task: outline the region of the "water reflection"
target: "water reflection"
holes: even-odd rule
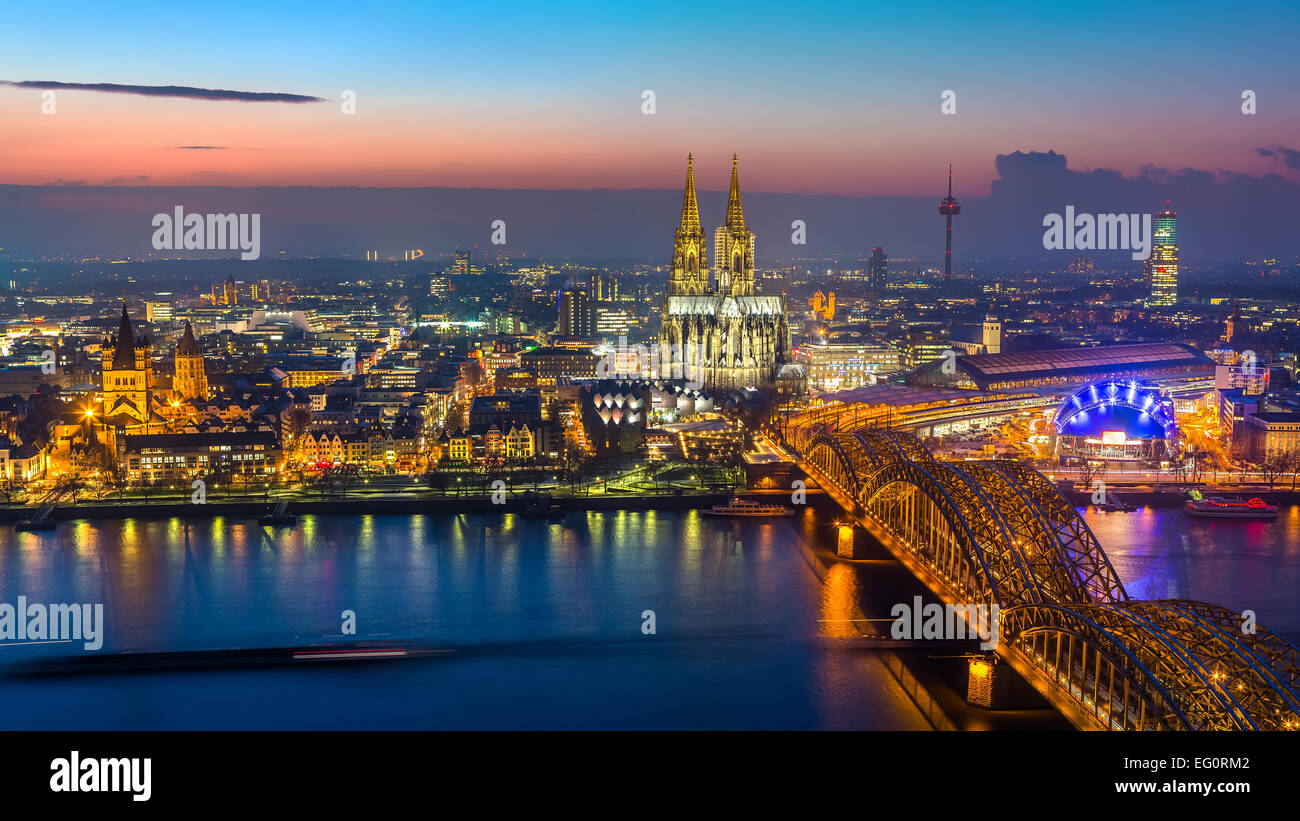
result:
[[[1260,623],[1295,640],[1300,639],[1300,604],[1293,594],[1300,584],[1300,506],[1283,507],[1275,521],[1233,521],[1198,519],[1186,516],[1180,509],[1145,507],[1131,513],[1108,513],[1089,509],[1084,512],[1088,522],[1131,595],[1142,599],[1175,598],[1199,599],[1236,610],[1254,609]]]
[[[918,726],[909,705],[869,655],[846,652],[835,636],[858,636],[857,617],[862,568],[832,562],[834,536],[811,512],[792,519],[742,522],[704,517],[695,512],[622,511],[572,514],[561,523],[508,515],[302,517],[295,528],[268,529],[242,519],[79,521],[39,535],[0,530],[0,602],[22,595],[45,601],[105,603],[105,652],[296,644],[338,638],[343,610],[356,611],[358,637],[412,637],[460,649],[454,660],[385,670],[202,675],[144,675],[92,680],[60,679],[35,685],[3,675],[5,665],[37,655],[69,652],[58,646],[0,647],[0,696],[17,707],[0,718],[3,727],[577,727],[778,728]],[[641,632],[646,609],[656,612],[656,634]],[[58,704],[85,705],[71,713]]]

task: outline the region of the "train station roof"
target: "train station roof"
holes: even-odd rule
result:
[[[1083,380],[1136,371],[1185,367],[1189,370],[1213,371],[1214,361],[1191,346],[1179,343],[1158,342],[1061,348],[1025,352],[971,355],[958,357],[955,364],[981,387],[1002,384],[1066,378]]]

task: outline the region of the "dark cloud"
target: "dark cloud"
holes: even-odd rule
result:
[[[1300,169],[1300,150],[1294,149],[1279,145],[1272,148],[1258,148],[1254,151],[1260,156],[1276,159],[1281,159],[1286,166],[1292,169]]]
[[[322,102],[324,98],[305,95],[277,92],[253,92],[178,86],[162,86],[130,85],[111,83],[70,83],[54,81],[0,81],[0,85],[24,88],[79,90],[163,97],[174,97],[201,100],[263,102],[305,103]]]
[[[1016,152],[995,158],[999,177],[990,184],[991,197],[984,203],[972,203],[959,218],[971,250],[989,257],[1044,258],[1041,248],[1042,220],[1047,213],[1063,213],[1066,206],[1074,206],[1077,213],[1152,213],[1169,203],[1179,216],[1178,237],[1184,260],[1190,263],[1217,262],[1262,255],[1291,257],[1296,252],[1287,204],[1300,196],[1300,186],[1276,173],[1254,176],[1222,169],[1168,168],[1153,164],[1141,166],[1137,174],[1129,177],[1110,169],[1069,169],[1065,156],[1052,152]],[[1292,168],[1300,168],[1300,151],[1277,146],[1253,150],[1260,156],[1279,158]],[[1123,263],[1122,254],[1115,251],[1115,261]],[[1100,260],[1107,258],[1100,251],[1095,256]]]
[[[130,177],[116,177],[105,180],[102,184],[108,186],[114,186],[135,183],[141,183],[146,182],[151,178],[147,175],[138,175]]]
[[[487,241],[485,227],[498,218],[509,221],[511,246],[533,255],[566,258],[665,261],[681,206],[680,179],[660,190],[556,190],[251,186],[240,175],[201,171],[202,185],[167,188],[129,179],[118,187],[78,187],[79,181],[59,181],[68,188],[0,185],[0,230],[7,250],[38,255],[150,254],[151,217],[183,202],[189,213],[261,213],[266,242],[294,256],[354,254],[362,248],[454,248]],[[1245,258],[1294,258],[1297,249],[1290,205],[1300,199],[1300,183],[1284,178],[1285,169],[1257,176],[1220,169],[1170,168],[1151,163],[1129,176],[1113,169],[1073,169],[1058,152],[1015,152],[989,158],[999,171],[988,196],[978,196],[958,166],[954,192],[964,208],[954,222],[954,268],[986,272],[1043,267],[1058,271],[1074,253],[1047,251],[1042,246],[1044,216],[1073,205],[1078,213],[1154,213],[1169,201],[1178,214],[1178,238],[1183,262],[1190,268]],[[775,266],[840,253],[855,261],[881,245],[903,267],[942,266],[946,226],[935,209],[942,187],[926,197],[857,197],[752,193],[745,195],[745,221],[757,235],[759,264]],[[701,214],[710,227],[725,216],[725,191],[699,191]],[[1139,274],[1141,266],[1126,250],[1093,253],[1094,261]],[[808,245],[794,247],[789,240],[792,220],[806,221]]]

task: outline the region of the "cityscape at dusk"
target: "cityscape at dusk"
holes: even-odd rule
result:
[[[313,731],[686,731],[726,755],[699,731],[866,731],[869,768],[927,749],[926,731],[969,732],[1040,788],[1054,760],[1082,775],[1085,801],[1141,791],[1213,797],[1220,807],[1283,784],[1286,754],[1267,740],[1300,729],[1300,143],[1296,5],[1185,3],[1167,14],[1104,1],[1090,6],[656,5],[250,4],[213,8],[150,2],[11,8],[0,63],[0,688],[0,731],[41,746],[10,745],[21,788],[57,802],[63,792],[129,792],[136,803],[192,799],[216,756],[245,756],[250,779],[312,777]],[[351,735],[369,779],[412,766],[392,750],[424,737]],[[882,788],[902,795],[932,783],[919,769]],[[1035,756],[1040,737],[1066,752]]]

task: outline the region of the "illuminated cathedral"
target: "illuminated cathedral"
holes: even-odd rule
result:
[[[738,160],[734,154],[731,181],[724,222],[714,234],[714,277],[710,277],[705,233],[701,225],[693,172],[693,157],[689,157],[680,225],[676,232],[668,292],[663,307],[659,342],[687,367],[687,380],[702,384],[707,391],[770,387],[790,357],[791,345],[783,295],[759,295],[755,283],[755,238],[745,225],[738,180]]]

